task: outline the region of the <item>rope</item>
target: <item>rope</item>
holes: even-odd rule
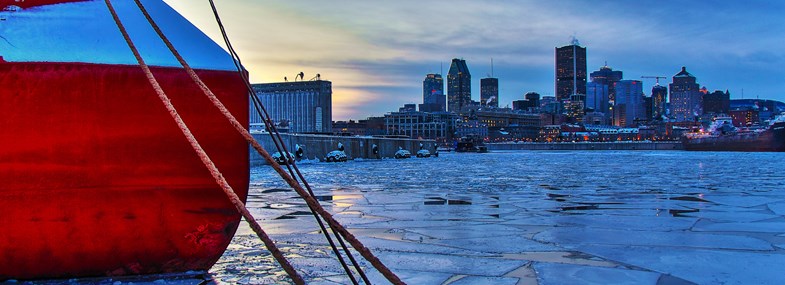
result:
[[[197,76],[193,76],[196,73],[192,70],[188,73],[199,82],[197,83],[214,104],[226,117],[237,130],[246,140],[273,168],[305,201],[311,209],[316,212],[336,231],[343,237],[367,260],[386,278],[393,284],[405,284],[388,268],[366,247],[352,234],[345,228],[328,212],[291,176],[282,169],[270,155],[234,117]],[[180,57],[181,63],[184,62]],[[190,70],[190,67],[185,68]]]
[[[150,83],[167,110],[178,126],[202,162],[208,169],[218,185],[220,186],[237,210],[246,220],[264,243],[268,249],[296,284],[305,284],[303,278],[296,272],[270,238],[262,229],[220,172],[193,135],[176,110],[147,65],[142,58],[123,25],[111,3],[111,0],[104,0],[111,14],[124,38]]]
[[[293,157],[289,157],[287,149],[280,134],[274,124],[269,120],[270,116],[266,109],[257,97],[244,70],[239,56],[233,47],[228,37],[225,29],[213,0],[209,0],[215,18],[222,35],[225,43],[239,74],[243,77],[245,84],[257,113],[263,120],[267,129],[272,131],[269,134],[277,150],[287,156],[289,163],[285,164],[290,175],[301,180],[311,196],[315,196],[311,187],[297,166]],[[330,235],[325,228],[324,224],[315,211],[311,209],[312,214],[320,227],[323,233],[337,257],[353,284],[357,284],[353,276],[347,267],[343,259],[335,245]],[[355,259],[353,255],[348,249],[341,236],[337,233],[335,229],[331,228],[332,232],[342,248],[363,280],[367,284],[371,284],[364,272]],[[293,171],[292,167],[296,171],[297,177]]]
[[[203,92],[210,100],[230,122],[234,128],[240,132],[246,131],[242,124],[239,122],[206,85],[175,48],[152,18],[144,6],[139,0],[135,0],[137,5],[151,26],[192,79]],[[357,281],[335,245],[327,230],[315,211],[311,210],[312,214],[316,219],[323,233],[327,239],[333,251],[336,255],[341,265],[354,285],[358,284]],[[367,284],[371,284],[343,242],[339,239],[344,250],[350,258],[356,269]],[[290,163],[286,166],[292,165],[294,159],[288,156],[288,151],[279,149],[279,153],[285,153]],[[245,83],[247,80],[244,73],[241,73]],[[250,141],[255,141],[249,133]],[[340,237],[334,230],[336,237]],[[255,105],[258,102],[254,101]],[[248,142],[248,137],[245,138]],[[289,168],[290,173],[292,168]]]

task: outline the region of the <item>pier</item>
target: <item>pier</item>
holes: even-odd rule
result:
[[[683,145],[678,141],[617,141],[613,142],[557,142],[553,143],[541,142],[502,143],[492,143],[487,145],[489,151],[518,150],[684,150]]]
[[[425,149],[433,153],[436,145],[434,140],[428,140],[401,138],[366,137],[348,136],[339,136],[308,134],[288,134],[282,133],[281,136],[289,152],[294,153],[298,144],[303,150],[303,159],[313,160],[316,159],[323,161],[327,153],[338,149],[338,143],[342,144],[345,152],[349,159],[355,159],[360,158],[364,159],[393,158],[396,151],[402,148],[409,151],[413,154],[419,150],[421,142]],[[268,133],[252,134],[256,140],[267,150],[272,154],[277,151]],[[258,166],[266,163],[262,157],[251,149],[250,156],[250,162],[252,166]],[[373,153],[373,146],[376,145],[378,150],[378,155]]]

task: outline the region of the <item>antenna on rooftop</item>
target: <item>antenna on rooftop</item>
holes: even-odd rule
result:
[[[489,77],[491,77],[492,79],[493,75],[493,58],[490,59],[491,66],[490,66],[491,68],[491,72]]]

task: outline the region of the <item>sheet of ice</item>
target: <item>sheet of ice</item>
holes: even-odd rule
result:
[[[778,202],[776,203],[770,203],[767,205],[769,209],[778,215],[785,215],[785,202]]]
[[[588,228],[557,228],[555,229],[547,230],[535,235],[534,239],[543,242],[549,242],[561,246],[572,248],[579,248],[579,245],[594,244],[625,246],[633,245],[650,246],[683,247],[752,250],[772,250],[771,243],[755,238],[743,236],[682,232],[658,232],[615,230]]]
[[[633,246],[625,247],[586,244],[578,246],[579,250],[610,259],[668,274],[700,284],[782,284],[785,277],[785,255],[778,253],[768,253],[733,251],[666,247]]]
[[[436,244],[487,253],[516,253],[536,251],[563,251],[564,249],[556,246],[539,242],[517,235],[499,235],[501,236],[475,238],[444,240],[438,240],[431,242]]]
[[[778,202],[782,202],[782,200],[777,198],[772,198],[760,196],[746,195],[736,195],[732,196],[728,195],[720,195],[706,194],[703,198],[716,203],[726,205],[749,208],[752,207],[764,205],[771,203]]]
[[[491,277],[471,276],[467,276],[450,283],[450,285],[486,285],[490,284],[499,285],[513,285],[518,284],[519,278],[502,277]]]
[[[559,221],[560,224],[573,225],[583,227],[588,227],[623,230],[667,231],[684,230],[690,229],[697,219],[693,218],[675,218],[667,214],[660,216],[633,216],[611,215],[592,215],[572,216]]]
[[[779,216],[768,213],[764,213],[761,211],[726,211],[705,210],[701,211],[683,213],[680,215],[685,216],[706,219],[717,222],[750,222],[761,221],[779,217]]]
[[[75,62],[137,65],[136,61],[114,22],[104,1],[93,0],[89,1],[40,6],[14,12],[4,11],[0,12],[3,19],[0,23],[0,35],[6,40],[0,40],[0,55],[7,61],[58,62]],[[192,67],[219,70],[232,70],[236,69],[228,53],[165,3],[159,0],[142,0],[143,4],[164,33]],[[113,1],[113,5],[117,11],[121,20],[148,65],[158,66],[181,67],[148,23],[133,1]]]
[[[778,222],[748,222],[726,223],[699,223],[692,229],[696,231],[731,232],[744,232],[785,233],[785,221]]]
[[[607,284],[652,285],[656,285],[661,275],[655,272],[623,269],[619,268],[593,267],[589,266],[553,263],[545,263],[535,262],[533,266],[538,275],[538,281],[540,285],[552,285],[589,284],[603,285]]]
[[[377,255],[387,266],[396,270],[414,270],[428,272],[434,272],[471,275],[486,276],[501,276],[519,267],[526,265],[529,261],[515,260],[506,260],[502,259],[452,255],[436,254],[411,253],[377,252]]]

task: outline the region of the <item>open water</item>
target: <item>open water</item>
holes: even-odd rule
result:
[[[606,151],[560,152],[522,151],[479,154],[442,153],[438,158],[393,159],[303,164],[299,165],[325,207],[408,284],[785,284],[785,153],[733,153],[665,151]],[[253,168],[249,203],[255,215],[310,284],[349,284],[304,203],[267,167]],[[244,224],[227,252],[208,276],[215,283],[268,284],[287,283],[285,274]],[[367,263],[362,263],[374,283],[387,284]]]

